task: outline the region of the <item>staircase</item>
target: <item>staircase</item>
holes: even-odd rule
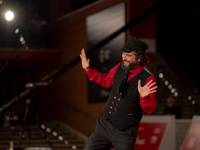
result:
[[[59,121],[50,121],[52,122],[47,122],[41,125],[41,127],[46,134],[50,141],[54,149],[55,150],[74,150],[74,149],[78,150],[82,150],[87,140],[87,137],[70,127]],[[26,131],[21,142],[20,147],[22,149],[28,150],[30,149],[39,150],[43,148],[43,150],[47,149],[49,150],[51,149],[49,145],[45,139],[41,136],[42,134],[42,130],[36,125],[31,125],[30,128],[30,132]],[[0,150],[5,150],[9,148],[9,145],[11,141],[14,143],[14,149],[17,149],[18,147],[19,136],[22,128],[22,126],[18,125],[15,127],[9,128],[1,125],[0,128]],[[30,134],[30,139],[29,137]]]
[[[157,53],[157,64],[158,68],[157,75],[157,82],[159,89],[158,87],[157,94],[157,109],[156,111],[158,115],[162,115],[164,110],[167,105],[167,98],[172,94],[175,98],[175,102],[181,109],[182,115],[181,119],[188,119],[192,118],[193,115],[198,115],[200,114],[199,110],[200,96],[199,89],[193,82],[189,77],[169,54],[165,54],[163,55],[159,53]],[[169,87],[170,83],[172,87]]]

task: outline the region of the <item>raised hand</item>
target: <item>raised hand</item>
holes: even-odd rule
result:
[[[154,84],[155,86],[156,82],[154,82],[152,83],[153,80],[150,80],[147,84],[142,87],[141,84],[141,80],[138,80],[138,91],[140,95],[142,98],[147,96],[151,93],[152,93],[156,92],[156,88],[159,88],[156,86],[153,87]]]
[[[89,70],[90,64],[90,59],[87,59],[85,52],[84,48],[83,50],[82,48],[80,56],[82,64],[83,69],[87,71]]]

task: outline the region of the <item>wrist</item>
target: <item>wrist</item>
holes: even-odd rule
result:
[[[147,97],[148,96],[141,96],[139,93],[139,97],[143,99]]]
[[[87,72],[88,71],[90,67],[88,67],[83,69]]]
[[[143,98],[145,98],[141,96],[141,95],[138,97]]]

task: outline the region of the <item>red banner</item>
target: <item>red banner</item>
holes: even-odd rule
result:
[[[160,144],[166,128],[167,127],[167,123],[140,123],[139,129],[138,132],[138,136],[136,141],[135,150],[146,150],[150,149],[154,150],[158,150]]]
[[[193,123],[190,128],[188,135],[187,135],[183,149],[184,150],[200,150],[200,123]]]

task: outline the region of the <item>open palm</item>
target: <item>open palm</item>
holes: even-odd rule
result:
[[[142,98],[147,96],[152,93],[156,92],[156,90],[157,86],[153,86],[157,83],[155,82],[152,83],[153,80],[149,81],[147,84],[142,87],[141,84],[141,80],[138,80],[138,91],[140,95]]]
[[[87,71],[88,71],[89,67],[90,67],[90,59],[87,59],[85,52],[84,48],[83,50],[82,48],[80,56],[83,69]]]

